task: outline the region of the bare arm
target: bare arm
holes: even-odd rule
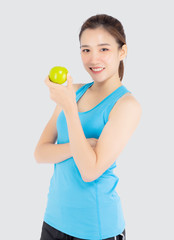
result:
[[[59,115],[62,109],[61,107],[57,105],[51,118],[47,124],[45,128],[42,133],[38,143],[35,149],[34,156],[37,162],[40,163],[55,163],[60,162],[64,160],[69,157],[70,157],[70,155],[69,146],[68,148],[69,143],[65,144],[55,144],[55,142],[57,139],[58,135],[56,126],[56,122]]]
[[[43,132],[35,149],[34,156],[37,162],[40,163],[58,163],[63,161],[73,156],[72,155],[70,148],[70,143],[60,144],[55,144],[55,142],[58,136],[56,125],[56,122],[59,115],[62,109],[57,105],[51,118],[47,124]],[[96,144],[97,140],[98,139],[93,138],[89,138],[88,141],[90,145],[94,148]],[[80,86],[81,88],[82,84],[74,84],[74,88],[75,92]]]
[[[68,159],[68,158],[72,157],[72,154],[70,148],[70,143],[59,144],[45,143],[37,147],[37,152],[35,149],[35,158],[38,163],[58,163]],[[87,139],[93,149],[94,149],[96,145],[97,139],[93,138],[89,138]]]
[[[58,163],[63,161],[71,157],[72,157],[71,150],[70,152],[70,147],[69,143],[61,144],[45,143],[41,145],[40,145],[35,152],[35,158],[38,163]]]
[[[45,143],[37,147],[37,151],[35,151],[35,158],[38,163],[58,163],[68,159],[68,158],[72,157],[72,154],[70,148],[70,143],[60,144]],[[93,138],[88,138],[90,139],[87,139],[93,149],[94,149],[96,145],[97,139]]]

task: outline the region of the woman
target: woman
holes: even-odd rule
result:
[[[125,223],[120,198],[115,189],[119,179],[112,170],[116,167],[116,160],[126,145],[131,136],[135,130],[139,122],[142,110],[140,105],[133,95],[122,83],[124,69],[123,60],[126,57],[127,51],[125,36],[122,24],[116,19],[105,14],[99,14],[89,18],[83,24],[79,36],[82,62],[93,81],[86,84],[72,84],[72,78],[68,72],[67,78],[67,86],[56,84],[51,82],[47,76],[45,83],[49,88],[51,99],[57,103],[54,113],[43,132],[35,150],[35,157],[38,162],[43,162],[54,163],[54,173],[51,179],[46,210],[45,212],[41,235],[41,240],[65,239],[88,239],[92,240],[107,239],[126,239],[126,234]]]

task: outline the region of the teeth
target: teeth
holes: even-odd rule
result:
[[[100,71],[104,68],[96,68],[98,69],[90,68],[94,71]]]

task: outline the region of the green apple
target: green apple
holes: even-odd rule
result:
[[[53,67],[50,71],[49,75],[49,79],[53,82],[58,84],[62,84],[67,80],[67,76],[68,70],[64,67],[58,66]]]

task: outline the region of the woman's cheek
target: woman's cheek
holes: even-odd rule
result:
[[[108,64],[111,64],[114,60],[113,56],[112,55],[108,53],[107,55],[103,56],[103,60]]]

